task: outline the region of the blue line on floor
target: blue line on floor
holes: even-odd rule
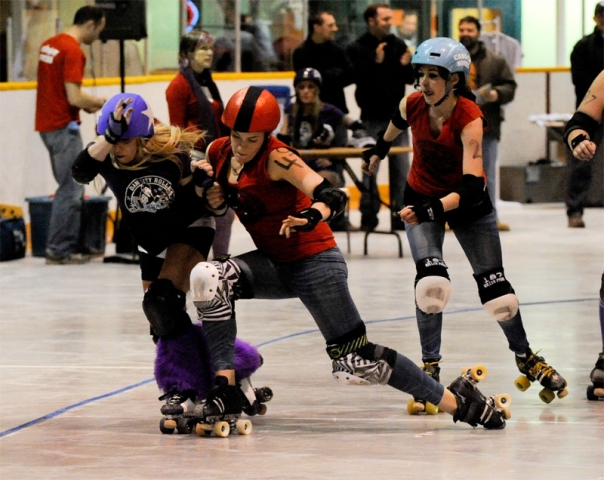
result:
[[[0,433],[0,438],[4,437],[58,416],[71,410],[96,401],[111,397],[153,382],[155,378],[151,378],[115,391],[85,400],[80,402],[63,408],[56,411]],[[318,329],[312,329],[287,335],[263,342],[257,345],[257,349],[268,345],[299,336],[316,333],[320,333]],[[523,308],[530,306],[550,304],[571,303],[591,301],[598,301],[600,298],[587,298],[583,299],[548,301],[522,303]],[[374,324],[391,322],[415,319],[415,315],[411,316],[401,317],[386,319],[365,321],[365,324]],[[481,307],[446,312],[447,315],[464,313],[483,310]]]

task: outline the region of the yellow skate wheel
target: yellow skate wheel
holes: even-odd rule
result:
[[[593,390],[593,394],[598,397],[604,397],[604,388],[594,388]]]
[[[557,392],[557,396],[560,400],[568,395],[568,391],[565,387]]]
[[[423,411],[424,409],[423,405],[419,402],[416,402],[413,398],[408,400],[407,405],[407,410],[410,415],[416,415]]]
[[[213,428],[213,432],[215,436],[225,438],[226,436],[227,438],[230,433],[230,426],[228,422],[224,421],[220,421],[215,423]]]
[[[429,402],[426,402],[425,409],[426,414],[429,415],[437,415],[439,412],[439,407]]]
[[[198,436],[203,437],[210,436],[212,432],[213,427],[211,425],[202,423],[197,423],[196,428],[195,426],[195,431]]]
[[[494,398],[496,407],[501,409],[506,408],[510,406],[512,402],[511,396],[509,394],[505,393],[504,394],[500,394],[495,396]]]
[[[160,421],[160,431],[164,434],[173,434],[177,426],[177,422],[171,419],[163,418]]]
[[[555,394],[554,393],[551,389],[547,388],[543,388],[539,394],[540,399],[545,403],[549,404],[555,398]]]
[[[517,389],[524,392],[525,391],[531,386],[531,383],[526,376],[523,375],[518,377],[515,381],[515,385]]]
[[[501,412],[505,419],[507,420],[511,418],[511,411],[506,407],[502,408],[501,407]]]
[[[488,371],[486,367],[482,365],[476,365],[478,366],[471,367],[469,370],[470,377],[475,381],[478,382],[485,379],[487,377]]]
[[[239,435],[250,435],[252,432],[252,425],[251,421],[247,420],[238,420],[236,423],[236,430]]]
[[[259,408],[258,416],[259,415],[265,415],[267,411],[267,406],[263,404],[261,404]]]

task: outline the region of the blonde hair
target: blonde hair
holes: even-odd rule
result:
[[[137,137],[137,152],[134,161],[128,164],[119,163],[111,152],[111,161],[115,168],[127,170],[140,170],[146,168],[150,164],[162,162],[167,160],[175,163],[180,168],[182,178],[183,174],[183,165],[180,159],[180,155],[184,154],[189,155],[194,146],[199,140],[205,136],[205,132],[201,132],[195,128],[181,129],[176,126],[170,126],[162,124],[156,124],[154,130],[154,134],[151,138]]]

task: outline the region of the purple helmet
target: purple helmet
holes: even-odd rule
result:
[[[111,113],[115,111],[117,105],[129,98],[132,99],[132,103],[128,105],[128,109],[133,107],[133,112],[131,116],[128,128],[121,138],[125,140],[137,137],[143,137],[150,138],[154,133],[154,116],[150,107],[144,99],[139,95],[132,93],[122,93],[112,97],[103,105],[97,126],[97,133],[101,135],[105,133]]]
[[[294,81],[294,88],[302,81],[307,80],[314,82],[320,89],[322,82],[322,77],[319,71],[313,68],[308,67],[298,71],[295,76]]]

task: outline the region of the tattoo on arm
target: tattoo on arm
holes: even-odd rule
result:
[[[597,96],[592,93],[591,90],[588,90],[582,102],[582,105],[586,105],[596,100],[597,98]]]
[[[299,168],[303,167],[300,165],[301,159],[288,150],[279,148],[277,152],[282,155],[279,158],[274,160],[274,163],[285,170],[289,170],[293,165]]]

